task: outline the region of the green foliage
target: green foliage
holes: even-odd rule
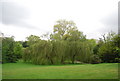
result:
[[[17,60],[17,59],[14,53],[14,38],[12,37],[4,37],[2,40],[2,63],[11,62],[16,62]]]
[[[31,55],[31,51],[28,47],[23,49],[23,53],[22,58],[24,62],[30,62],[32,57]]]
[[[117,34],[110,32],[112,33],[107,33],[109,34],[105,37],[104,35],[104,41],[103,39],[104,42],[100,48],[99,47],[98,54],[102,60],[102,62],[119,62],[120,54],[120,49],[118,43],[120,39],[118,36],[119,35],[115,35]]]
[[[55,41],[51,41],[39,40],[40,41],[34,44],[28,48],[25,48],[23,56],[24,61],[27,62],[31,62],[35,64],[43,64],[41,65],[48,64],[65,64],[66,61],[71,61],[73,63],[78,60],[82,62],[89,63],[90,63],[91,57],[91,56],[93,53],[92,49],[93,51],[92,47],[91,49],[92,45],[89,41],[84,42],[76,41],[57,41],[59,40]]]
[[[19,60],[22,56],[23,52],[22,44],[18,42],[15,42],[14,47],[14,53]]]
[[[34,44],[32,50],[33,48],[32,54],[32,58],[33,56],[32,61],[35,65],[36,64],[52,64],[52,59],[49,57],[51,57],[52,45],[50,42],[51,41],[40,40],[38,43]]]
[[[5,36],[2,40],[2,61],[3,63],[10,62],[15,62],[17,60],[13,52],[14,42],[14,41],[13,37],[8,38],[6,37],[5,39]]]
[[[15,62],[22,57],[22,58],[24,61],[25,62],[31,62],[34,64],[39,64],[43,65],[52,64],[61,64],[72,63],[74,64],[77,60],[77,62],[88,63],[100,63],[102,59],[102,62],[120,62],[120,35],[116,35],[116,34],[112,32],[107,34],[107,37],[104,33],[103,38],[103,40],[101,37],[97,44],[95,39],[86,39],[86,35],[82,34],[84,33],[78,30],[76,25],[73,21],[59,20],[58,20],[54,26],[53,33],[49,34],[49,33],[44,34],[40,37],[47,38],[47,40],[41,40],[39,36],[33,35],[29,35],[31,36],[27,37],[27,41],[14,41],[14,37],[3,37],[3,42],[2,53],[3,59],[2,57],[3,63],[10,62]],[[1,52],[1,48],[0,50]]]
[[[52,50],[53,48],[52,54],[54,54],[54,55],[53,59],[55,60],[53,60],[55,64],[64,64],[65,58],[66,60],[66,50],[67,46],[66,48],[66,42],[64,41],[52,41],[53,46]]]
[[[83,35],[83,33],[78,30],[74,22],[73,21],[59,20],[55,26],[54,24],[54,29],[53,34],[50,35],[50,40],[41,40],[38,36],[32,35],[28,37],[27,38],[29,47],[24,50],[24,53],[23,58],[25,62],[31,62],[35,64],[65,64],[66,62],[70,63],[70,62],[74,63],[75,61],[79,61],[87,63],[90,63],[91,57],[91,56],[93,53],[93,48],[95,45],[95,39],[87,40],[85,35]],[[48,34],[46,34],[42,37],[49,37]]]
[[[3,37],[2,40],[2,63],[10,63],[8,62],[12,63],[10,62],[15,62],[22,57],[22,44],[18,43],[20,42],[15,42],[14,39],[14,37]]]
[[[101,63],[101,60],[98,55],[95,55],[91,56],[91,62],[89,63],[96,64]]]
[[[23,44],[22,45],[24,48],[29,47],[28,43],[29,42],[25,41],[21,43]]]
[[[29,47],[30,46],[39,41],[40,39],[40,37],[39,36],[31,35],[28,37],[27,38]]]
[[[93,54],[93,49],[91,48],[92,46],[89,41],[83,41],[85,42],[81,42],[81,48],[79,52],[80,56],[79,55],[80,61],[81,61],[85,63],[90,63],[91,59],[91,57]]]
[[[83,42],[86,38],[85,34],[84,36],[82,32],[78,31],[78,30],[75,23],[73,21],[59,20],[58,20],[56,24],[54,26],[53,34],[50,35],[51,39],[54,40],[65,40],[72,41],[83,40]]]

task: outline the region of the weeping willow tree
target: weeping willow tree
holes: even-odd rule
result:
[[[66,55],[67,46],[67,42],[65,41],[54,41],[53,46],[54,44],[54,48],[52,49],[54,49],[53,53],[55,54],[54,60],[55,64],[64,64],[65,61],[67,56]]]
[[[39,64],[43,65],[48,64],[61,64],[70,63],[75,63],[75,61],[79,61],[87,63],[90,63],[91,57],[93,54],[93,46],[92,42],[87,40],[85,35],[80,31],[79,32],[74,22],[72,21],[60,20],[58,21],[57,22],[55,26],[54,24],[54,30],[52,34],[50,35],[50,39],[48,40],[41,40],[40,37],[32,35],[28,37],[27,38],[29,47],[28,47],[24,49],[24,53],[23,58],[25,62],[32,62],[34,64]]]
[[[69,48],[68,52],[69,50],[69,55],[68,56],[72,63],[74,63],[75,60],[78,53],[77,52],[78,47],[77,49],[77,43],[74,41],[70,41],[72,42],[69,42],[68,46],[69,44]]]
[[[78,42],[78,50],[79,48],[78,53],[78,60],[85,63],[90,63],[91,61],[91,57],[93,54],[93,49],[91,49],[91,47],[89,43],[90,42],[84,41],[86,42]]]
[[[28,48],[24,48],[23,51],[23,53],[22,58],[24,62],[31,62],[32,54],[30,48],[26,47]]]
[[[33,49],[31,50],[33,50],[32,55],[32,62],[35,64],[53,64],[53,61],[51,57],[52,51],[52,43],[49,41],[42,40],[37,43],[33,45]]]
[[[29,46],[23,49],[24,50],[24,54],[22,56],[24,62],[31,62],[34,57],[32,57],[33,55],[34,50],[32,49],[34,49],[34,45],[40,41],[41,40],[39,36],[31,35],[28,37],[27,36],[27,41],[28,39],[27,44]]]
[[[68,61],[71,61],[73,63],[76,61],[80,61],[86,63],[90,63],[91,57],[93,54],[93,49],[91,49],[91,44],[90,46],[89,42],[72,41],[52,41],[40,40],[40,41],[36,43],[30,47],[24,49],[24,51],[23,58],[25,62],[32,62],[34,64],[39,64],[43,65],[48,64],[65,64],[67,60]]]
[[[31,46],[32,47],[26,48],[24,49],[24,53],[23,58],[25,62],[30,62],[30,61],[35,64],[43,64],[41,65],[48,64],[64,64],[64,62],[66,58],[65,51],[66,53],[66,46],[64,41],[50,41],[40,40],[40,41]]]

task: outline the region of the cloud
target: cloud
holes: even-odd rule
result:
[[[28,10],[24,7],[23,6],[13,2],[2,2],[0,5],[1,5],[0,10],[1,11],[3,12],[1,13],[0,14],[0,20],[1,18],[0,22],[2,22],[2,24],[9,25],[14,25],[18,27],[19,27],[34,28],[35,28],[35,27],[29,24],[24,20],[27,20],[28,19],[30,15]]]
[[[117,33],[118,31],[118,14],[117,9],[112,12],[108,14],[108,15],[101,19],[101,22],[104,26],[105,27],[99,30],[102,32],[106,32],[110,31],[108,32],[112,31]]]
[[[120,35],[120,2],[119,0],[118,7],[118,32]]]

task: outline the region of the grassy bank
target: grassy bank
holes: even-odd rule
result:
[[[3,64],[3,79],[117,79],[118,77],[118,64],[116,63],[110,63],[94,64],[77,64],[73,65],[75,64],[67,65],[35,65],[27,63],[17,62],[19,63],[11,63]]]

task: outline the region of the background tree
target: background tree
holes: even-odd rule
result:
[[[79,49],[77,46],[77,41],[81,42],[79,41],[85,41],[86,40],[86,36],[82,34],[84,33],[80,31],[79,31],[76,26],[76,25],[73,21],[59,20],[58,20],[56,24],[54,26],[53,34],[51,34],[51,38],[52,40],[56,40],[56,44],[59,43],[59,46],[57,47],[59,50],[58,52],[62,52],[61,53],[57,55],[64,55],[62,56],[63,58],[62,59],[66,57],[67,54],[69,56],[67,58],[71,59],[72,63],[75,63],[73,62],[77,59],[75,59],[78,53],[77,54],[77,49]],[[62,43],[58,42],[60,41],[64,41]],[[64,47],[68,47],[67,48],[66,51]],[[67,45],[65,46],[65,45],[67,41]],[[63,46],[60,47],[61,44]],[[59,51],[62,50],[63,50],[65,51]]]
[[[14,53],[18,59],[22,58],[23,50],[22,44],[19,42],[15,42],[14,47]]]
[[[82,32],[78,31],[78,30],[75,23],[73,21],[59,20],[58,20],[56,24],[54,26],[53,34],[51,34],[51,39],[54,40],[74,40],[85,39],[86,36],[85,35],[84,36]]]
[[[120,54],[120,50],[119,52],[120,49],[118,45],[117,46],[115,40],[119,40],[120,39],[115,33],[111,32],[109,33],[108,33],[106,37],[104,35],[104,39],[107,39],[102,41],[104,41],[104,44],[99,48],[98,53],[103,62],[119,62]]]
[[[76,25],[73,21],[59,20],[54,26],[54,28],[53,33],[49,35],[50,34],[44,34],[43,37],[47,37],[47,40],[41,40],[39,36],[31,35],[28,37],[27,38],[26,45],[28,45],[28,47],[24,48],[24,51],[23,58],[25,62],[31,62],[34,64],[43,64],[41,65],[48,64],[61,64],[70,63],[74,63],[77,61],[84,63],[100,63],[102,59],[102,62],[119,62],[120,53],[120,49],[118,45],[117,47],[117,42],[118,44],[120,39],[114,33],[110,33],[106,36],[107,35],[103,35],[103,39],[101,38],[96,45],[96,40],[92,39],[86,39],[86,37],[82,32],[77,29]]]
[[[104,43],[102,39],[100,37],[99,40],[95,47],[94,47],[93,51],[96,56],[97,54],[99,49],[103,44]]]
[[[27,38],[28,41],[27,42],[29,46],[25,49],[23,57],[25,61],[30,61],[35,64],[64,64],[68,62],[69,63],[75,63],[75,61],[79,61],[87,63],[90,63],[91,57],[93,54],[93,49],[95,45],[95,39],[87,40],[85,35],[80,31],[77,29],[76,25],[73,21],[59,20],[58,20],[54,27],[53,33],[48,36],[50,34],[44,34],[43,37],[47,37],[48,40],[41,40],[38,36],[32,35],[28,37]],[[49,38],[50,36],[50,40]]]
[[[15,40],[14,42],[14,37],[3,37],[2,40],[2,61],[3,63],[12,62],[16,62],[17,60],[17,58],[15,54],[14,53],[14,46]]]
[[[31,36],[27,37],[27,41],[29,42],[27,42],[29,46],[33,45],[33,44],[38,42],[40,39],[40,37],[35,35],[29,35]]]
[[[34,45],[40,41],[38,40],[41,40],[39,36],[33,35],[31,35],[25,38],[28,40],[22,43],[24,44],[22,44],[25,48],[24,49],[24,53],[22,57],[25,63],[26,62],[31,62],[33,53],[34,51]]]
[[[29,47],[28,42],[26,41],[22,41],[22,45],[24,48]]]

